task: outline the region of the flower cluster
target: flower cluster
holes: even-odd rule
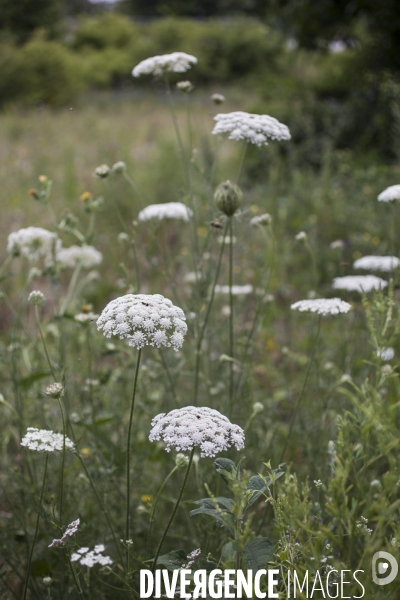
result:
[[[342,313],[347,313],[351,308],[350,304],[341,300],[338,298],[333,298],[331,299],[312,299],[299,301],[291,305],[291,310],[297,310],[301,312],[309,312],[316,313],[320,315],[334,315]]]
[[[39,262],[42,258],[46,267],[51,266],[54,262],[53,258],[61,248],[61,241],[56,234],[39,227],[27,227],[11,233],[8,237],[7,251],[15,256],[22,256],[28,259],[29,262],[34,263]]]
[[[245,295],[253,293],[253,286],[250,284],[243,285],[232,285],[232,295]],[[215,293],[219,293],[228,294],[230,293],[230,285],[221,285],[217,284],[214,289]]]
[[[343,289],[349,291],[366,292],[383,288],[387,286],[387,282],[373,275],[367,275],[363,276],[350,276],[338,277],[334,279],[332,285],[333,289]]]
[[[224,113],[217,114],[213,119],[217,122],[211,134],[229,133],[229,139],[236,140],[244,140],[258,146],[267,145],[267,139],[278,140],[289,140],[291,137],[288,127],[269,115],[263,115],[251,114],[240,111],[222,114]]]
[[[382,347],[381,349],[377,350],[376,355],[384,361],[389,361],[393,359],[395,354],[394,348],[390,347]]]
[[[37,290],[35,290],[30,293],[28,297],[28,302],[33,305],[41,306],[45,303],[46,299],[43,293]]]
[[[182,73],[191,68],[192,64],[197,64],[197,58],[183,52],[173,52],[173,53],[151,57],[142,61],[133,69],[132,74],[134,77],[138,77],[142,75],[152,75],[156,76],[161,75],[167,72],[173,72]]]
[[[148,206],[139,212],[138,219],[140,221],[147,221],[153,219],[163,220],[164,219],[179,219],[188,222],[193,213],[191,209],[181,202],[168,202],[170,203],[154,204]]]
[[[163,346],[172,347],[177,351],[181,348],[187,331],[186,318],[183,311],[161,295],[128,294],[111,301],[106,307],[97,321],[97,328],[102,331],[105,336],[117,335],[122,339],[127,339],[130,346],[140,349],[147,345],[159,347]]]
[[[378,201],[388,202],[398,200],[396,201],[400,201],[400,185],[398,184],[390,186],[378,195]]]
[[[80,246],[74,245],[67,248],[61,248],[57,254],[57,261],[67,268],[75,268],[79,262],[84,268],[89,269],[101,263],[103,258],[102,253],[92,246],[88,245]]]
[[[86,566],[90,568],[97,564],[99,564],[103,566],[110,565],[113,563],[112,559],[108,556],[104,556],[102,553],[104,552],[105,548],[103,544],[99,544],[94,547],[94,550],[91,550],[87,547],[80,548],[77,552],[71,555],[71,562],[79,562],[82,566]]]
[[[360,258],[355,261],[352,268],[358,269],[369,270],[373,270],[385,272],[389,272],[399,267],[400,265],[400,259],[396,257],[392,256],[372,256],[368,255]]]
[[[58,382],[48,385],[44,391],[44,393],[48,396],[57,399],[61,397],[62,396],[64,392],[64,388],[62,384]]]
[[[110,168],[107,164],[103,164],[95,168],[94,175],[94,176],[101,179],[104,179],[108,177],[110,173]]]
[[[239,426],[231,423],[229,419],[216,410],[205,407],[197,407],[190,406],[173,410],[167,414],[163,413],[156,416],[153,420],[149,437],[149,441],[163,440],[166,445],[167,452],[174,448],[178,451],[190,451],[196,447],[200,448],[202,457],[212,457],[234,445],[239,450],[244,448],[244,432]]]
[[[250,224],[253,226],[267,226],[271,224],[272,222],[272,218],[270,214],[269,213],[265,213],[254,217],[250,219]]]
[[[21,441],[21,446],[26,447],[31,450],[34,450],[40,452],[54,452],[63,450],[64,438],[63,434],[59,433],[55,433],[51,430],[46,430],[29,427],[26,434]],[[70,451],[75,451],[75,444],[67,437],[65,437],[65,448]]]
[[[70,523],[67,527],[64,533],[60,539],[54,539],[52,543],[47,547],[52,548],[53,548],[61,546],[65,544],[69,538],[73,536],[77,531],[79,527],[80,523],[80,519],[78,517],[78,519]]]

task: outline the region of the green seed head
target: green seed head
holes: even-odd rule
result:
[[[214,194],[214,198],[216,205],[220,211],[224,213],[226,216],[231,217],[236,212],[239,207],[242,200],[243,194],[240,188],[228,180],[220,184],[216,189]]]

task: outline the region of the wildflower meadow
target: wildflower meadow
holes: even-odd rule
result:
[[[35,118],[11,110],[0,117],[6,148],[2,170],[0,401],[0,598],[13,599],[107,599],[155,597],[194,597],[197,570],[214,582],[204,598],[241,598],[227,588],[224,572],[276,570],[276,582],[263,573],[258,585],[265,598],[400,598],[400,578],[381,586],[388,562],[381,563],[375,576],[372,564],[377,551],[399,558],[400,532],[399,274],[400,169],[395,165],[378,165],[368,156],[363,163],[342,150],[325,147],[318,170],[302,163],[288,127],[278,113],[258,114],[248,90],[214,86],[212,90],[196,89],[197,57],[179,50],[147,58],[130,68],[141,86],[136,102],[38,110]],[[186,590],[179,584],[171,594],[164,579],[150,596],[141,590],[141,570],[154,575],[158,568],[172,573],[189,572]],[[291,572],[308,585],[293,594]]]

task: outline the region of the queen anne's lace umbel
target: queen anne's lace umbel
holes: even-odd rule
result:
[[[103,544],[100,544],[95,546],[93,550],[89,550],[89,548],[85,547],[81,548],[75,553],[71,554],[71,562],[79,562],[82,566],[86,566],[91,568],[97,564],[99,564],[103,566],[107,565],[111,565],[113,562],[111,558],[102,554],[104,552],[105,548]]]
[[[64,533],[60,539],[53,539],[52,543],[47,547],[52,548],[62,546],[67,542],[69,538],[73,536],[77,531],[79,527],[80,523],[80,519],[78,517],[78,519],[70,523],[67,527]]]
[[[180,202],[168,202],[170,203],[154,204],[148,206],[139,212],[138,219],[140,221],[146,221],[154,219],[160,220],[167,219],[179,219],[188,222],[193,213],[193,211],[184,204]]]
[[[41,452],[55,452],[63,450],[64,436],[60,433],[56,433],[51,430],[46,430],[29,427],[24,437],[21,441],[20,445],[29,449]],[[71,451],[75,451],[75,444],[67,437],[65,437],[65,449]]]
[[[400,259],[396,257],[392,256],[368,256],[370,255],[359,258],[355,261],[352,268],[358,269],[387,272],[389,272],[399,267],[400,265]]]
[[[253,286],[250,284],[243,285],[232,285],[232,295],[245,295],[253,293]],[[216,284],[214,289],[215,293],[230,294],[230,285],[222,285]]]
[[[350,304],[337,298],[330,299],[308,299],[299,301],[291,305],[291,310],[297,310],[301,312],[309,312],[316,313],[320,315],[334,315],[342,313],[347,313],[351,308]]]
[[[136,295],[129,294],[111,301],[105,308],[97,321],[97,328],[108,338],[115,334],[121,339],[126,339],[130,346],[140,349],[147,345],[155,346],[159,348],[163,346],[172,348],[177,351],[181,348],[187,331],[186,318],[184,312],[170,301],[159,294],[151,295],[140,294]]]
[[[378,201],[388,202],[393,201],[400,201],[400,185],[399,184],[390,186],[378,195]]]
[[[360,275],[358,276],[350,276],[338,277],[334,279],[332,285],[333,289],[343,289],[348,291],[367,292],[387,287],[387,282],[380,278],[373,275]]]
[[[53,257],[58,253],[61,248],[61,241],[56,234],[39,227],[27,227],[11,233],[8,237],[7,251],[15,256],[22,256],[32,263],[37,263],[42,259],[46,267],[51,266],[54,262]]]
[[[166,72],[173,72],[182,73],[190,69],[193,64],[197,64],[197,58],[183,52],[173,52],[173,53],[151,57],[142,61],[133,69],[132,74],[134,77],[138,77],[142,75],[152,75],[156,76],[164,74]]]
[[[179,451],[190,451],[197,446],[200,450],[202,457],[212,457],[232,446],[239,450],[244,449],[244,431],[237,425],[231,423],[229,419],[216,410],[205,407],[197,407],[190,406],[173,410],[167,414],[163,413],[156,416],[153,420],[149,437],[150,441],[162,440],[166,445],[167,453],[172,449]]]
[[[62,248],[57,254],[57,261],[67,268],[75,268],[79,262],[85,268],[89,269],[101,263],[103,258],[102,253],[92,246],[88,245],[82,246],[73,245],[68,248]]]
[[[269,115],[250,114],[242,111],[238,111],[230,113],[223,113],[217,114],[213,119],[217,122],[211,134],[229,133],[229,139],[236,140],[244,140],[258,146],[267,145],[267,138],[278,141],[292,139],[288,127]]]

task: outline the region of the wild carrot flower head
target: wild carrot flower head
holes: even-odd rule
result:
[[[334,315],[342,313],[347,313],[351,308],[350,304],[337,298],[330,299],[311,299],[299,301],[291,305],[291,309],[300,311],[301,312],[311,312],[326,316],[327,315]]]
[[[134,77],[138,77],[142,75],[152,75],[156,76],[164,74],[166,72],[173,72],[182,73],[191,68],[192,64],[197,64],[197,58],[183,52],[173,52],[173,53],[151,57],[142,61],[133,69],[132,74]]]
[[[89,548],[85,547],[80,548],[77,552],[71,555],[71,561],[74,562],[78,561],[82,566],[86,566],[91,568],[97,564],[99,564],[103,566],[107,565],[111,565],[113,563],[112,559],[108,556],[103,555],[105,548],[103,544],[100,544],[95,546],[93,550],[89,550]]]
[[[112,301],[106,306],[97,322],[97,328],[102,331],[105,336],[117,335],[120,339],[127,339],[129,346],[140,349],[147,345],[155,346],[159,348],[163,346],[170,347],[177,351],[181,348],[187,331],[186,318],[184,312],[170,301],[159,294],[150,295],[140,294],[136,295],[128,294]]]
[[[28,302],[33,305],[41,306],[45,303],[46,299],[44,295],[41,291],[35,290],[30,293],[28,297]]]
[[[46,387],[44,391],[44,393],[48,396],[53,398],[56,399],[60,398],[63,394],[64,392],[64,388],[62,384],[60,383],[53,383]]]
[[[104,179],[108,177],[110,173],[110,168],[107,164],[103,164],[95,168],[94,175],[94,176],[101,179]]]
[[[244,140],[258,146],[267,145],[267,138],[278,141],[291,139],[288,127],[269,115],[264,115],[252,114],[240,111],[217,114],[213,119],[217,122],[211,134],[229,133],[229,139],[236,140]]]
[[[202,457],[212,457],[234,445],[239,450],[244,448],[244,432],[239,426],[231,423],[229,419],[216,410],[205,407],[197,407],[190,406],[173,410],[167,414],[163,413],[156,416],[153,420],[149,437],[149,441],[163,440],[166,445],[167,453],[172,449],[179,451],[190,451],[196,447],[200,448]]]
[[[386,202],[395,201],[400,201],[400,185],[399,184],[390,186],[378,195],[378,201]]]
[[[21,441],[21,446],[26,447],[31,450],[34,450],[40,452],[51,452],[62,451],[64,438],[61,433],[55,433],[51,430],[46,430],[29,427],[24,437]],[[67,436],[65,439],[65,446],[67,450],[75,451],[75,445]]]
[[[88,245],[80,246],[74,245],[67,248],[61,248],[57,254],[57,261],[67,268],[72,268],[76,267],[78,263],[81,263],[83,267],[89,269],[101,263],[103,258],[102,253],[92,246]]]
[[[60,539],[54,539],[52,543],[47,547],[52,548],[62,546],[67,542],[69,538],[73,536],[77,531],[79,527],[80,523],[80,519],[78,517],[78,519],[70,523],[67,527],[64,533]]]
[[[8,237],[7,251],[15,256],[24,256],[29,262],[34,263],[39,262],[42,258],[46,267],[53,264],[53,257],[61,248],[61,241],[56,234],[39,227],[27,227],[19,230],[10,234]]]
[[[149,205],[138,213],[138,221],[146,221],[154,219],[160,220],[167,219],[179,219],[188,222],[193,213],[191,209],[181,202],[168,202],[170,203],[155,204]]]
[[[396,257],[392,256],[368,256],[370,255],[359,258],[353,263],[353,268],[357,269],[381,271],[384,272],[389,272],[399,267],[400,265],[400,259]]]
[[[332,285],[333,289],[343,289],[349,291],[366,292],[383,288],[387,286],[387,282],[380,278],[373,275],[356,275],[354,276],[347,276],[334,278]]]

